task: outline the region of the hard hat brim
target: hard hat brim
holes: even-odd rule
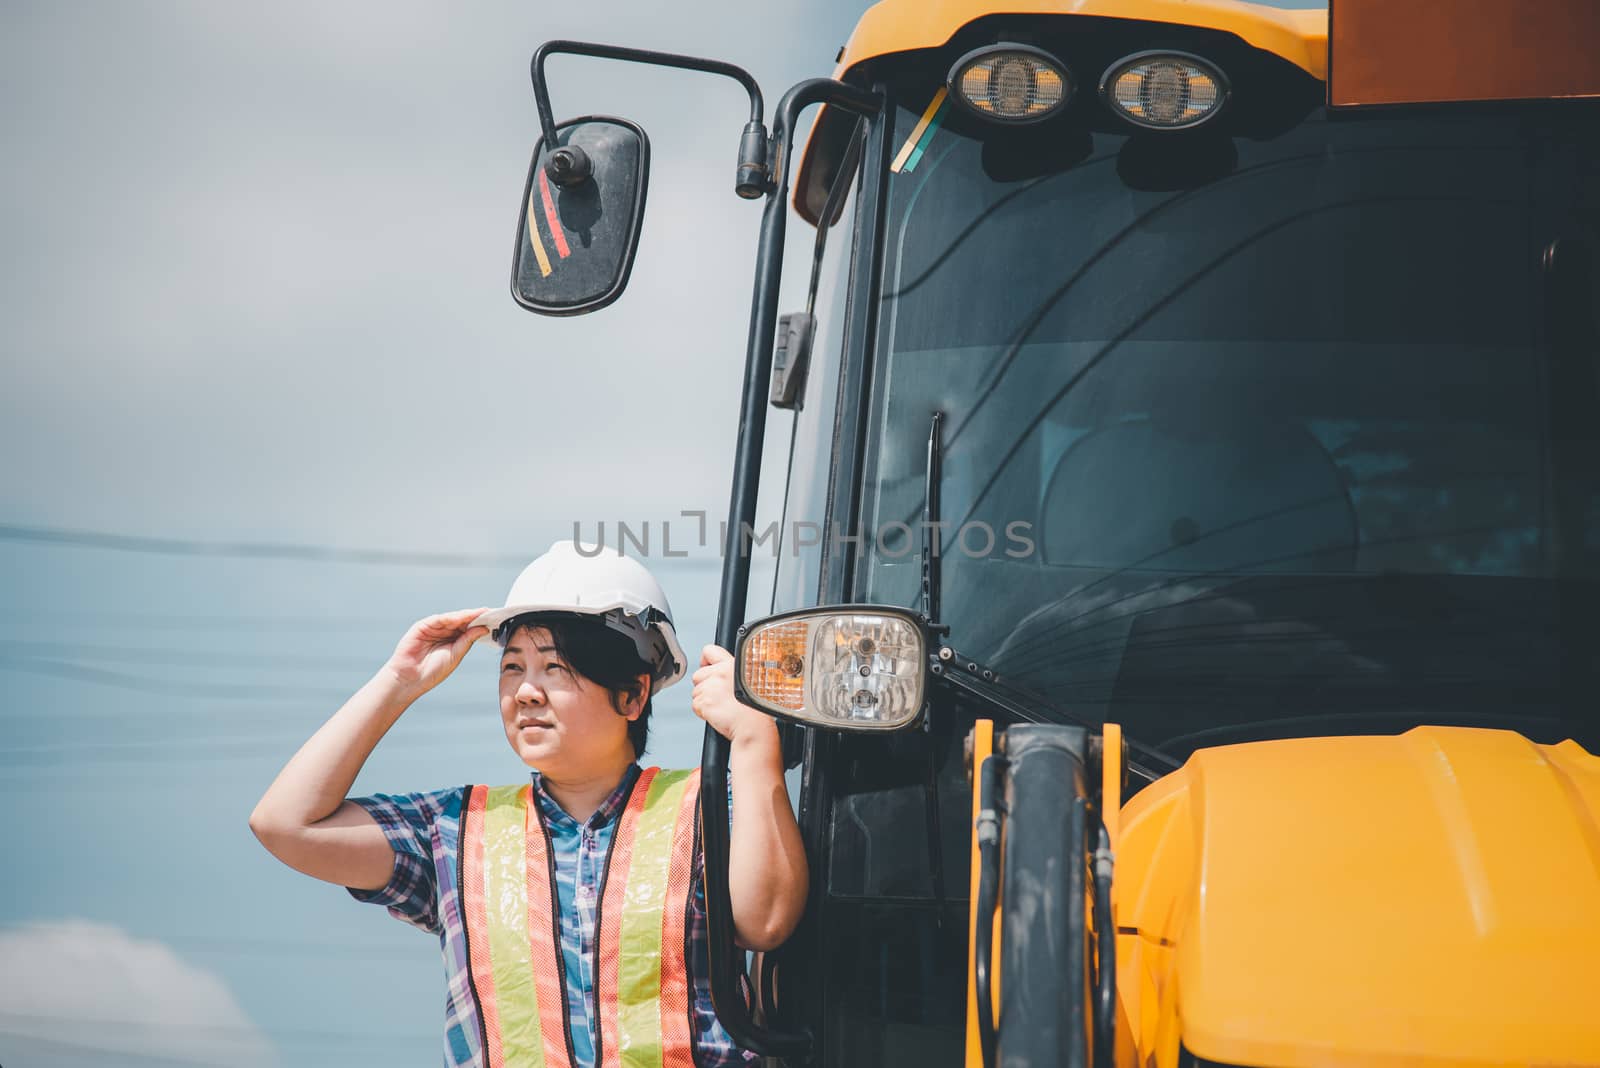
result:
[[[491,636],[506,621],[525,614],[551,614],[601,617],[618,610],[631,615],[637,615],[642,606],[621,601],[611,603],[579,606],[568,604],[542,604],[510,605],[483,612],[471,622],[470,627],[487,627]],[[687,660],[679,644],[672,623],[663,619],[652,623],[651,627],[659,632],[665,641],[676,667],[673,671],[654,680],[652,684],[652,695],[681,680],[687,672]]]

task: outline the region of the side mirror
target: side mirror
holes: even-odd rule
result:
[[[630,273],[642,223],[649,168],[649,141],[642,128],[625,120],[606,117],[586,117],[557,125],[553,146],[543,139],[535,146],[520,213],[511,285],[514,298],[524,309],[545,315],[566,316],[595,311],[613,302],[623,291]]]

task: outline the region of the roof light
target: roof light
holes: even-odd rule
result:
[[[1228,81],[1215,66],[1197,56],[1175,52],[1143,52],[1124,58],[1109,68],[1101,83],[1101,95],[1113,112],[1137,126],[1153,129],[1185,129],[1204,123],[1220,112],[1229,94]]]
[[[1052,55],[1035,48],[1010,43],[983,48],[963,56],[952,68],[947,81],[952,95],[971,111],[983,119],[1010,124],[1027,124],[1041,121],[1059,112],[1071,100],[1072,86],[1069,73]]]

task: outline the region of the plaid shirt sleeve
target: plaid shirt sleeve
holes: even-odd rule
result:
[[[366,810],[382,829],[395,854],[394,864],[389,881],[382,889],[370,890],[347,887],[347,891],[358,901],[384,905],[392,916],[429,933],[439,935],[443,929],[439,918],[438,871],[435,852],[440,840],[436,827],[441,815],[459,810],[460,787],[452,789],[397,795],[382,794],[348,799]]]

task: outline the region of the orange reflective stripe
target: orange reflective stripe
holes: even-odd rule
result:
[[[660,1011],[664,1068],[694,1068],[693,1053],[694,1036],[690,1024],[690,994],[686,963],[686,929],[694,850],[697,834],[700,775],[696,769],[687,779],[676,817],[663,920]]]
[[[653,767],[643,770],[635,784],[613,835],[606,866],[605,882],[600,908],[596,1002],[600,1019],[598,1061],[602,1068],[621,1068],[618,1022],[618,1004],[621,922],[636,830],[652,783],[660,770]]]
[[[567,1030],[564,965],[558,948],[560,937],[551,876],[552,860],[543,822],[530,788],[524,791],[527,816],[526,847],[527,925],[532,967],[537,993],[539,1018],[544,1047],[546,1068],[571,1068]]]
[[[538,177],[542,203],[549,228],[559,257],[565,260],[570,254],[570,249],[562,231],[562,227],[552,197],[545,171],[541,168]]]
[[[685,942],[698,817],[698,771],[666,772],[651,767],[640,772],[615,828],[607,861],[597,922],[595,997],[598,1014],[597,1060],[601,1068],[693,1068],[694,1035]],[[486,1068],[572,1068],[565,972],[548,836],[531,787],[473,787],[468,794],[461,821],[461,900],[467,935],[468,975],[482,1018]]]
[[[462,903],[467,929],[469,975],[482,1018],[484,1047],[488,1068],[571,1068],[564,1011],[563,976],[556,946],[555,919],[550,888],[548,844],[529,787],[474,787],[469,795],[462,826]]]

